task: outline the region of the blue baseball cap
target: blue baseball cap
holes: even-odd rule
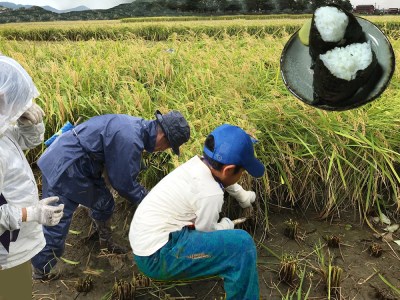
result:
[[[235,165],[243,167],[250,175],[257,178],[263,176],[265,169],[264,165],[255,157],[253,145],[257,141],[251,137],[242,129],[240,127],[227,124],[223,124],[210,133],[214,138],[214,151],[212,151],[206,147],[203,148],[205,154],[210,158],[225,165]]]

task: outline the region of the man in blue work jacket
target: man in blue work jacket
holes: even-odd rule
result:
[[[140,164],[143,151],[151,152],[163,151],[171,147],[175,154],[179,155],[179,147],[190,139],[190,129],[187,122],[180,112],[172,111],[164,115],[156,111],[156,120],[147,120],[137,117],[119,114],[111,114],[94,117],[58,137],[43,154],[38,161],[38,165],[42,173],[42,197],[58,196],[60,200],[64,205],[64,214],[59,224],[53,227],[43,226],[46,240],[46,246],[42,251],[32,258],[33,272],[33,279],[49,280],[54,279],[55,274],[50,272],[64,251],[65,241],[74,212],[79,204],[89,208],[91,218],[94,220],[99,237],[101,248],[106,248],[113,253],[125,253],[127,249],[115,243],[112,238],[110,221],[115,207],[114,200],[102,172],[106,172],[110,184],[121,196],[135,204],[140,203],[147,193],[146,189],[137,182],[137,177],[140,171]]]

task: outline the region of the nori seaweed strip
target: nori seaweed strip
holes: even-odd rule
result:
[[[349,22],[345,32],[344,38],[338,42],[325,42],[322,38],[315,24],[315,13],[313,14],[311,27],[310,31],[309,42],[309,52],[312,60],[311,67],[313,69],[315,61],[319,56],[320,54],[324,54],[328,51],[338,46],[343,47],[353,43],[362,43],[367,41],[361,26],[353,15],[338,5],[332,4],[324,5],[324,7],[327,6],[335,7],[346,14],[348,16]]]
[[[366,69],[357,71],[355,79],[348,81],[334,76],[325,65],[323,61],[319,58],[315,62],[313,78],[314,99],[315,103],[326,103],[334,105],[341,101],[345,101],[356,93],[358,89],[364,85],[369,79],[378,63],[375,52],[371,50],[372,52],[372,62]]]

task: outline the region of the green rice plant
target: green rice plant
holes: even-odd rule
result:
[[[258,245],[261,246],[263,248],[273,256],[279,260],[281,260],[281,257],[273,251],[273,250],[261,243]]]
[[[332,266],[330,263],[328,266],[327,282],[326,282],[328,294],[328,299],[331,299],[331,295],[332,293],[337,294],[339,294],[339,290],[341,281],[342,281],[342,277],[343,269],[337,266]]]
[[[319,271],[322,276],[325,283],[328,296],[328,299],[332,299],[331,298],[332,293],[339,294],[340,288],[340,282],[341,284],[343,269],[338,266],[332,265],[332,258],[328,249],[328,259],[326,262],[325,255],[323,252],[323,246],[320,239],[319,243],[314,246],[314,251],[317,257]]]
[[[327,272],[325,261],[325,256],[323,252],[323,245],[320,239],[318,242],[318,244],[314,245],[314,253],[316,254],[317,258],[318,261],[317,261],[319,268],[319,269],[323,274]]]
[[[379,278],[394,292],[394,294],[398,296],[399,298],[400,296],[400,289],[399,287],[395,287],[389,280],[382,275],[383,274],[378,273]],[[375,269],[374,268],[375,272],[379,272]]]
[[[309,14],[295,15],[286,15],[250,15],[202,17],[194,16],[168,17],[128,18],[121,21],[111,20],[86,22],[82,21],[72,22],[61,22],[29,23],[8,24],[0,25],[0,36],[8,40],[55,41],[88,41],[93,39],[98,40],[122,40],[138,38],[154,41],[165,41],[175,34],[184,37],[196,37],[201,39],[203,34],[220,39],[226,34],[234,36],[246,33],[254,36],[261,37],[271,35],[277,38],[293,33],[301,27],[305,19],[312,18]],[[399,34],[400,16],[385,16],[383,17],[367,17],[372,21],[386,34],[397,40]]]
[[[205,27],[204,22],[194,21],[169,22],[167,21],[154,23],[150,21],[145,23],[122,23],[109,21],[102,23],[97,22],[89,25],[79,22],[75,25],[70,22],[62,22],[46,23],[42,25],[19,27],[21,26],[0,26],[0,35],[3,39],[10,40],[51,41],[80,41],[101,40],[129,40],[135,38],[141,38],[152,41],[167,41],[172,35],[177,35],[184,38],[194,38],[200,39],[205,35],[217,39],[221,39],[227,36],[236,36],[246,34],[262,37],[269,35],[280,37],[293,33],[300,28],[303,22],[302,19],[297,19],[293,19],[243,20],[216,20],[208,21]]]
[[[360,199],[358,204],[363,212],[379,201],[376,194],[383,192],[388,196],[387,203],[399,207],[398,188],[399,177],[396,170],[396,165],[399,160],[399,154],[390,148],[399,142],[395,139],[391,140],[390,134],[374,131],[388,120],[375,119],[373,111],[383,109],[378,105],[372,104],[370,108],[369,121],[371,125],[365,126],[363,119],[368,116],[362,109],[358,112],[351,111],[339,114],[305,109],[288,109],[270,119],[265,117],[258,124],[257,129],[264,128],[262,140],[268,140],[269,150],[280,154],[274,157],[270,156],[266,157],[270,163],[270,174],[276,173],[276,183],[280,182],[282,189],[286,189],[285,196],[288,202],[295,203],[297,199],[306,198],[305,207],[314,202],[316,208],[321,207],[320,199],[325,199],[321,213],[321,217],[326,217],[335,211],[349,199]],[[268,105],[263,111],[275,110],[280,111],[280,106],[273,107],[273,103]],[[263,148],[263,156],[269,155],[267,151]],[[271,195],[271,198],[281,198],[280,195]],[[362,181],[357,174],[363,174]],[[350,118],[354,124],[349,124]],[[280,191],[276,188],[275,193]]]
[[[68,233],[75,235],[79,235],[83,232],[82,231],[78,231],[69,229]]]
[[[278,289],[282,296],[281,300],[295,300],[293,299],[302,300],[307,300],[309,296],[311,290],[311,286],[312,286],[311,282],[306,292],[303,288],[304,281],[306,277],[306,269],[305,267],[301,269],[301,272],[299,278],[300,278],[300,282],[294,291],[289,290],[284,296]]]
[[[222,20],[258,20],[275,19],[273,20],[280,19],[287,19],[291,18],[298,19],[303,19],[310,18],[313,16],[310,14],[295,15],[283,14],[277,15],[233,15],[211,16],[184,16],[162,17],[139,17],[127,18],[121,19],[121,22],[127,23],[146,22],[163,22],[168,21],[166,22],[187,21],[199,21]]]
[[[160,180],[170,172],[174,169],[174,165],[172,155],[166,152],[158,152],[154,153],[144,153],[142,160],[142,170],[139,175],[139,179],[142,184],[146,186],[152,186],[156,182]]]
[[[81,263],[78,261],[74,261],[67,259],[63,257],[60,257],[61,260],[65,263],[71,265],[77,265]]]

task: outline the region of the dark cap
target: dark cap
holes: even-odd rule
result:
[[[180,155],[179,147],[190,139],[190,128],[186,120],[180,112],[176,111],[172,111],[164,115],[163,116],[159,110],[155,111],[155,116],[159,124],[164,132],[170,144],[173,151],[176,155]]]
[[[218,127],[210,133],[214,138],[214,151],[212,151],[206,147],[203,148],[205,154],[212,159],[225,165],[235,165],[243,167],[252,177],[262,177],[264,173],[265,169],[264,165],[255,157],[253,145],[257,141],[249,136],[241,127],[225,124]]]

